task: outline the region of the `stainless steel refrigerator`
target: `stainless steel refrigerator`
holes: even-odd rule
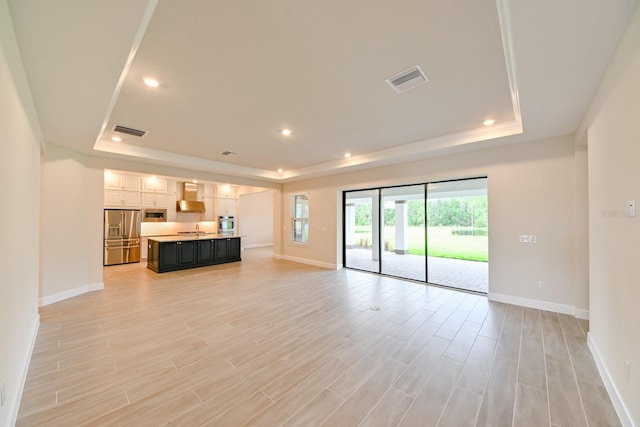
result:
[[[139,262],[140,256],[141,210],[137,209],[104,209],[104,266],[112,265]]]

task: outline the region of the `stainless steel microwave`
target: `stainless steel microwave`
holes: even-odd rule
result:
[[[167,209],[157,209],[144,209],[142,221],[145,222],[167,222]]]

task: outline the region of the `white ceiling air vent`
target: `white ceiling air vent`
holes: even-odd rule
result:
[[[386,79],[385,81],[393,88],[396,93],[401,93],[420,85],[428,82],[429,80],[423,71],[420,66],[416,65],[408,69]]]
[[[143,137],[146,135],[147,131],[140,130],[127,127],[119,125],[116,125],[114,129],[115,132],[121,133],[138,137]]]
[[[237,155],[238,153],[230,151],[223,151],[217,154],[220,154],[218,155],[226,156],[233,155]]]

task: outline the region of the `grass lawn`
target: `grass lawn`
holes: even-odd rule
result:
[[[459,236],[451,234],[452,227],[428,227],[427,231],[428,235],[428,255],[436,257],[468,260],[475,261],[488,261],[488,236]],[[424,244],[425,240],[424,235],[424,227],[409,227],[409,254],[425,255]],[[395,242],[395,231],[394,227],[385,227],[384,232],[385,242],[388,242],[389,248],[394,250]],[[357,239],[355,240],[366,239],[371,245],[371,230],[367,227],[356,227]]]

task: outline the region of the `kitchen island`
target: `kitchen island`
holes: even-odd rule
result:
[[[241,261],[240,250],[240,236],[227,234],[200,233],[189,235],[148,237],[148,249],[147,268],[159,273],[232,262]]]

